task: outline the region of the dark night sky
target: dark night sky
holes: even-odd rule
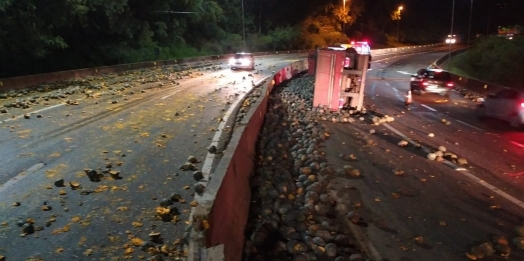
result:
[[[473,7],[471,27],[471,31],[472,35],[479,34],[491,34],[496,33],[497,26],[508,26],[517,24],[524,25],[523,21],[524,1],[520,0],[455,0],[455,16],[453,33],[462,37],[467,37],[470,15],[471,2],[473,2]],[[426,30],[438,30],[448,34],[451,30],[451,19],[453,0],[398,0],[397,3],[404,6],[401,23],[405,26],[411,26],[426,27]]]
[[[347,2],[358,1],[364,4],[364,11],[357,20],[354,28],[361,29],[361,24],[369,23],[370,20],[379,25],[383,19],[390,22],[389,31],[396,29],[396,23],[391,21],[389,15],[400,5],[404,6],[400,23],[403,31],[410,27],[420,30],[433,30],[444,37],[450,33],[451,27],[452,0],[346,0]],[[467,38],[470,14],[470,6],[473,1],[471,31],[472,35],[479,34],[495,34],[498,26],[524,25],[524,0],[455,0],[454,34]],[[276,24],[288,23],[293,24],[298,23],[310,13],[328,2],[338,6],[343,4],[343,0],[290,0],[286,1],[276,0],[245,0],[256,15],[260,6],[264,9],[263,14],[276,15],[270,19]]]

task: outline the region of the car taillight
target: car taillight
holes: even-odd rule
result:
[[[422,83],[424,86],[428,86],[430,84],[428,82],[424,82]]]
[[[447,83],[448,88],[449,87],[453,87],[455,85],[451,82],[449,83]]]
[[[522,108],[523,107],[524,108],[524,102],[520,104]]]

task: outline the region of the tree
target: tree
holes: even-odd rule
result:
[[[357,1],[351,1],[350,3],[346,2],[346,7],[333,5],[334,4],[326,4],[316,12],[307,17],[302,23],[301,36],[304,42],[305,48],[313,48],[316,46],[324,46],[348,41],[348,37],[342,32],[342,25],[344,24],[351,25],[356,21],[362,10],[361,2]]]

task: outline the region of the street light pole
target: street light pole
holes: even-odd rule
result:
[[[245,50],[246,44],[245,27],[244,16],[244,2],[245,1],[241,0],[242,10],[242,23],[243,39],[243,48],[244,50],[242,51],[247,51]]]
[[[397,37],[397,42],[399,42],[399,29],[400,17],[397,21],[397,36],[396,39]]]
[[[401,18],[401,11],[403,10],[403,6],[399,6],[397,12],[398,12],[397,27],[397,44],[399,41],[399,26]]]
[[[472,18],[473,4],[473,0],[471,0],[470,9],[469,25],[468,32],[468,48],[470,45],[471,29],[472,22]]]
[[[345,23],[343,20],[342,25],[342,34],[346,33],[344,32],[345,30]],[[343,1],[343,5],[344,15],[345,13],[345,4],[346,0],[341,0]]]
[[[455,0],[453,0],[452,5],[452,10],[451,23],[451,27],[450,34],[452,38],[453,36],[453,32],[454,20],[455,2]],[[451,63],[451,42],[450,40],[449,46],[448,63],[448,70],[450,69]]]

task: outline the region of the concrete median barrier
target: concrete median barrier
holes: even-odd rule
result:
[[[275,86],[293,78],[297,74],[307,71],[307,60],[302,60],[290,64],[279,69],[263,84],[261,93],[263,94],[251,108],[248,113],[235,129],[228,146],[206,187],[206,191],[199,199],[192,216],[190,233],[189,252],[188,260],[241,260],[244,241],[244,234],[247,221],[251,195],[251,188],[249,184],[254,165],[255,146],[259,132],[264,122],[264,117],[266,112],[269,94]]]

